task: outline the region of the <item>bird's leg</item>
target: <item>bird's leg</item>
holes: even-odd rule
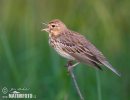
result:
[[[68,67],[73,65],[73,61],[71,59],[69,62],[68,60],[67,67]]]
[[[73,61],[71,60],[69,60],[65,66],[65,67],[69,68],[68,67],[73,65]]]
[[[66,66],[68,67],[68,72],[70,72],[75,66],[79,64],[79,62],[78,62],[74,64],[73,65],[73,61],[71,60],[69,60]]]
[[[76,62],[78,63],[72,64],[69,66],[68,67],[68,72],[70,72],[74,67],[80,63],[81,62]]]
[[[81,62],[78,62],[74,64],[73,63],[72,59],[71,61],[70,59],[67,63],[66,67],[68,68],[68,73],[77,65]]]

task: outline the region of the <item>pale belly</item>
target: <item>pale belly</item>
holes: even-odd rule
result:
[[[55,41],[49,40],[49,44],[55,49],[57,53],[63,57],[68,59],[71,60],[75,60],[75,58],[70,55],[62,50],[62,49],[58,43],[54,45],[53,42]]]
[[[55,48],[55,49],[60,56],[61,54],[61,56],[70,60],[75,60],[75,58],[70,55],[59,48]]]

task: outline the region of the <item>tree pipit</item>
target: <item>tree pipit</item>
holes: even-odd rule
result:
[[[98,69],[102,70],[102,66],[100,65],[103,65],[110,69],[112,71],[117,75],[120,76],[120,75],[112,66],[107,60],[105,56],[88,40],[82,35],[77,32],[75,32],[67,28],[67,27],[63,22],[58,19],[54,19],[47,24],[44,24],[48,27],[44,29],[41,30],[44,31],[45,31],[49,33],[49,43],[58,53],[59,54],[64,57],[68,59],[68,65],[71,64],[68,68],[69,71],[78,64],[81,63],[83,63],[91,65]],[[73,65],[72,66],[72,61],[77,61],[77,63]]]

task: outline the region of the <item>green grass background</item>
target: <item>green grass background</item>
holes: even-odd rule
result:
[[[98,47],[109,60],[112,65],[122,73],[122,77],[120,78],[115,75],[105,67],[103,72],[94,69],[83,64],[77,65],[79,66],[73,70],[76,75],[78,83],[85,98],[85,100],[130,100],[130,35],[130,0],[0,0],[0,94],[3,95],[1,91],[3,87],[12,88],[24,88],[22,87],[30,88],[31,92],[37,95],[36,100],[79,100],[77,93],[70,77],[67,73],[67,69],[63,66],[66,64],[66,60],[58,55],[48,44],[48,33],[40,31],[43,27],[42,22],[46,23],[51,20],[56,18],[60,19],[71,29],[79,32],[83,34],[94,44]]]

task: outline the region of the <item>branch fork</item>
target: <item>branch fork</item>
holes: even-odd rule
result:
[[[81,100],[84,100],[84,98],[81,92],[77,82],[75,76],[73,72],[73,68],[80,63],[78,62],[74,64],[72,64],[72,61],[68,61],[67,67],[68,69],[69,74],[70,74],[76,89],[79,96]]]

